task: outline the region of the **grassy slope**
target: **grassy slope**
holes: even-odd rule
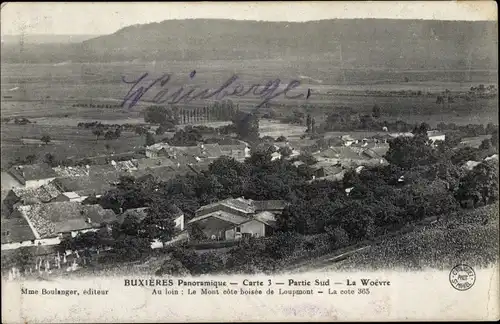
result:
[[[456,264],[463,263],[473,266],[482,267],[498,262],[499,237],[498,210],[498,204],[484,207],[475,210],[466,210],[452,215],[446,220],[441,221],[433,227],[420,229],[414,232],[397,237],[384,240],[379,244],[357,254],[342,262],[326,267],[328,269],[344,270],[381,269],[423,269],[427,268],[442,269],[449,269]],[[485,225],[485,219],[489,220]]]

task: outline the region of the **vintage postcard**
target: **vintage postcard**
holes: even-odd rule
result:
[[[1,223],[2,323],[226,322],[499,320],[498,15],[495,1],[447,1],[351,2],[231,2],[3,3],[1,9]]]

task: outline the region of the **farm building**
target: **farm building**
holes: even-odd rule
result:
[[[178,175],[189,173],[199,173],[204,170],[208,170],[209,163],[205,162],[200,162],[196,164],[180,164],[173,166],[167,166],[155,167],[140,169],[133,173],[133,176],[138,177],[148,176],[152,176],[160,181],[167,181],[174,178]]]
[[[269,235],[273,233],[276,226],[275,214],[282,212],[286,205],[284,201],[261,201],[259,202],[242,198],[231,198],[198,208],[195,214],[195,217],[188,222],[188,226],[193,231],[199,229],[205,238],[216,240],[233,240],[248,236],[260,237]]]
[[[120,180],[119,179],[120,175],[116,173],[108,173],[104,174],[85,177],[72,177],[58,178],[54,180],[54,184],[57,185],[61,192],[66,193],[74,193],[81,197],[86,197],[90,195],[100,195],[104,193],[112,188],[112,184]]]
[[[35,237],[39,239],[63,238],[68,236],[74,237],[79,233],[98,229],[105,223],[110,223],[116,219],[116,215],[112,210],[104,209],[99,205],[84,205],[74,202],[53,202],[53,203],[30,205],[20,206],[16,206],[12,214],[11,218],[24,218],[27,222],[32,230]]]
[[[138,159],[133,161],[137,166],[137,170],[141,170],[149,168],[164,167],[168,167],[168,166],[172,167],[176,166],[176,162],[175,164],[171,159],[164,157],[159,157],[157,158],[148,158]]]
[[[14,188],[21,188],[25,186],[19,180],[14,177],[8,172],[2,171],[1,174],[1,186],[2,190],[8,190]]]
[[[169,144],[165,143],[156,143],[156,144],[146,147],[146,152],[145,150],[146,157],[151,158],[157,158],[161,156],[169,156],[171,146]]]
[[[87,168],[89,168],[89,176],[99,176],[104,174],[121,172],[116,167],[111,164],[106,164],[102,165],[91,165]],[[122,172],[121,173],[125,174],[128,172],[126,171]]]
[[[214,159],[218,158],[223,155],[222,149],[221,148],[219,144],[199,144],[199,148],[200,152],[198,156],[201,158],[207,158]]]
[[[431,130],[426,132],[429,139],[430,140],[434,143],[437,141],[444,141],[445,139],[445,134],[436,130]],[[393,133],[389,134],[392,138],[403,137],[412,137],[415,135],[414,134],[410,132],[405,132],[407,133]]]
[[[240,143],[242,144],[226,145],[220,145],[221,150],[223,154],[223,155],[231,157],[237,160],[242,160],[250,156],[250,149],[246,143]]]
[[[113,211],[105,209],[98,205],[83,205],[73,202],[57,202],[53,203],[20,206],[16,206],[10,218],[2,220],[2,250],[11,250],[23,247],[52,246],[60,243],[62,238],[70,236],[74,237],[79,233],[97,230],[102,224],[111,222],[117,218]]]
[[[26,205],[45,203],[56,201],[63,201],[67,200],[58,186],[53,181],[49,183],[41,186],[37,188],[17,188],[10,190],[5,198],[4,202],[9,211],[12,211],[14,206],[17,204]]]
[[[327,162],[319,162],[312,166],[313,172],[313,179],[323,179],[327,177],[331,177],[336,175],[342,173],[345,169],[340,166],[336,165],[333,165]]]
[[[331,147],[327,149],[312,155],[320,162],[328,162],[334,165],[340,165],[344,167],[355,167],[361,165],[380,165],[386,163],[385,159],[381,156],[374,150],[361,150],[356,148],[350,147]]]
[[[429,139],[430,140],[434,143],[437,141],[445,141],[445,134],[436,130],[432,130],[427,132],[427,135]]]
[[[117,172],[124,173],[130,173],[137,170],[138,169],[136,164],[132,161],[129,160],[125,161],[119,161],[117,162],[113,160],[110,163],[115,169]]]
[[[8,250],[26,246],[31,246],[35,244],[36,238],[31,229],[27,221],[23,218],[15,218],[11,219],[1,219],[1,250]]]
[[[47,164],[34,164],[32,165],[13,166],[8,170],[10,174],[27,188],[35,188],[48,183],[53,180],[58,176],[53,169]]]
[[[377,134],[372,137],[376,143],[388,144],[389,140],[390,140],[393,138],[390,134],[384,133],[380,134]]]
[[[90,173],[90,168],[83,166],[65,167],[59,166],[53,168],[54,172],[56,173],[58,177],[71,177],[84,176],[88,176]]]
[[[353,136],[349,135],[342,135],[341,138],[344,147],[345,146],[351,146],[352,144],[356,144],[360,141],[359,140],[354,138]]]
[[[413,137],[414,135],[413,133],[409,132],[401,132],[397,133],[391,133],[388,135],[392,137],[390,138],[407,137]]]

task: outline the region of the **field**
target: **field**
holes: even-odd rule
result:
[[[409,122],[426,122],[432,125],[442,122],[453,122],[459,124],[496,122],[498,116],[497,99],[480,99],[475,102],[457,98],[453,104],[443,106],[435,104],[436,94],[448,89],[453,92],[462,91],[482,83],[486,85],[496,83],[497,72],[488,70],[456,71],[422,70],[340,69],[329,61],[310,61],[254,60],[242,61],[220,61],[166,62],[139,63],[135,62],[85,64],[64,62],[57,64],[1,64],[2,118],[25,116],[37,124],[21,125],[2,124],[2,169],[7,160],[32,154],[42,156],[48,152],[55,154],[56,158],[69,157],[79,157],[128,151],[144,144],[144,139],[134,134],[123,134],[119,140],[97,141],[91,131],[75,128],[78,123],[98,120],[104,123],[143,123],[141,112],[159,90],[154,87],[131,109],[118,107],[132,85],[123,83],[121,79],[134,80],[145,72],[151,73],[144,85],[164,73],[171,73],[172,77],[167,86],[171,93],[184,85],[185,91],[193,86],[215,90],[234,74],[239,76],[238,82],[247,88],[256,83],[265,84],[268,80],[281,79],[280,90],[294,78],[302,83],[293,91],[293,95],[311,90],[310,99],[287,99],[282,95],[272,100],[274,110],[285,117],[300,106],[312,105],[311,114],[315,116],[317,124],[321,122],[327,113],[334,111],[336,107],[347,106],[360,113],[370,113],[374,104],[381,106],[382,118],[392,120],[399,119]],[[294,137],[302,134],[305,127],[261,122],[261,135]],[[393,91],[409,89],[434,94],[415,97],[385,97],[367,96],[365,90]],[[242,110],[251,111],[263,100],[253,94],[240,98],[231,98]],[[49,134],[55,142],[48,145],[30,144],[29,139],[38,139],[43,134]],[[76,104],[101,105],[113,105],[115,108],[72,107]],[[208,104],[208,101],[193,101],[180,108],[197,107]],[[189,78],[190,71],[196,71],[195,77]],[[24,145],[20,139],[28,139]]]
[[[192,86],[216,89],[234,74],[240,78],[234,84],[240,83],[247,87],[255,83],[265,84],[268,80],[281,79],[281,89],[293,79],[301,81],[301,85],[295,89],[294,93],[306,93],[309,88],[312,94],[309,99],[294,100],[277,97],[273,102],[294,106],[308,103],[328,105],[332,108],[339,105],[348,105],[360,110],[369,109],[376,103],[387,107],[387,111],[414,114],[413,108],[429,114],[439,114],[444,112],[435,111],[435,97],[419,99],[413,98],[381,98],[350,96],[345,97],[346,93],[356,95],[367,90],[376,90],[389,91],[410,89],[418,91],[438,93],[448,89],[452,91],[462,91],[480,83],[487,84],[496,83],[497,72],[487,70],[453,71],[356,69],[341,70],[330,62],[319,61],[313,62],[269,60],[250,61],[200,61],[186,62],[118,63],[86,64],[78,63],[56,64],[2,64],[2,117],[19,115],[30,117],[63,116],[68,113],[71,117],[84,118],[123,119],[136,116],[142,107],[138,106],[131,110],[127,109],[113,108],[103,109],[70,107],[75,103],[93,103],[120,104],[132,85],[121,82],[122,77],[129,81],[134,80],[147,71],[150,74],[144,84],[165,73],[172,74],[171,79],[165,87],[173,91],[184,85],[186,89]],[[239,103],[242,108],[252,108],[261,100],[252,95],[232,100]],[[464,105],[463,103],[454,105],[446,110],[469,111],[473,108],[482,110],[483,103]],[[142,98],[144,105],[155,96],[158,89],[153,88]],[[206,103],[200,101],[193,101],[188,106],[199,106]],[[190,71],[197,71],[191,80],[189,76]],[[403,82],[406,77],[409,81]]]
[[[282,136],[289,138],[295,137],[299,137],[305,133],[307,127],[303,126],[286,124],[282,124],[276,121],[260,120],[259,123],[259,132],[261,137],[270,136],[276,139],[277,137]]]
[[[2,169],[5,169],[10,161],[17,157],[24,158],[29,155],[36,155],[38,161],[42,161],[46,153],[52,153],[56,160],[68,158],[84,158],[90,156],[96,156],[114,153],[121,153],[133,151],[138,148],[144,145],[144,137],[139,136],[134,133],[124,131],[119,139],[105,140],[101,137],[98,141],[91,130],[79,128],[75,126],[57,125],[47,125],[37,124],[18,125],[12,124],[2,124],[1,131],[1,148],[2,152],[1,157]],[[48,135],[55,141],[46,145],[37,143],[33,140],[37,139],[46,134]],[[34,139],[31,141],[26,141],[23,143],[22,139]],[[35,142],[32,145],[25,142]]]

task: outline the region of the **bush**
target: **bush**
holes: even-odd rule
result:
[[[189,271],[184,267],[180,261],[174,259],[170,259],[170,260],[165,261],[162,265],[158,270],[156,270],[155,274],[159,276],[165,275],[180,276],[184,276],[189,275]]]
[[[184,246],[181,246],[173,249],[172,254],[173,258],[177,261],[191,273],[191,275],[197,275],[215,273],[222,271],[224,268],[224,261],[220,254],[213,252],[209,252],[198,255],[195,250]],[[172,270],[173,265],[167,267],[165,264],[167,270],[168,269]]]
[[[335,248],[340,248],[348,245],[350,241],[348,233],[341,227],[337,227],[329,226],[325,228],[325,229]]]
[[[226,267],[230,272],[253,273],[262,272],[267,273],[275,271],[292,259],[306,253],[313,248],[317,248],[315,243],[306,241],[302,235],[290,232],[282,232],[272,236],[258,239],[252,238],[246,241],[241,242],[239,246],[230,250]]]

